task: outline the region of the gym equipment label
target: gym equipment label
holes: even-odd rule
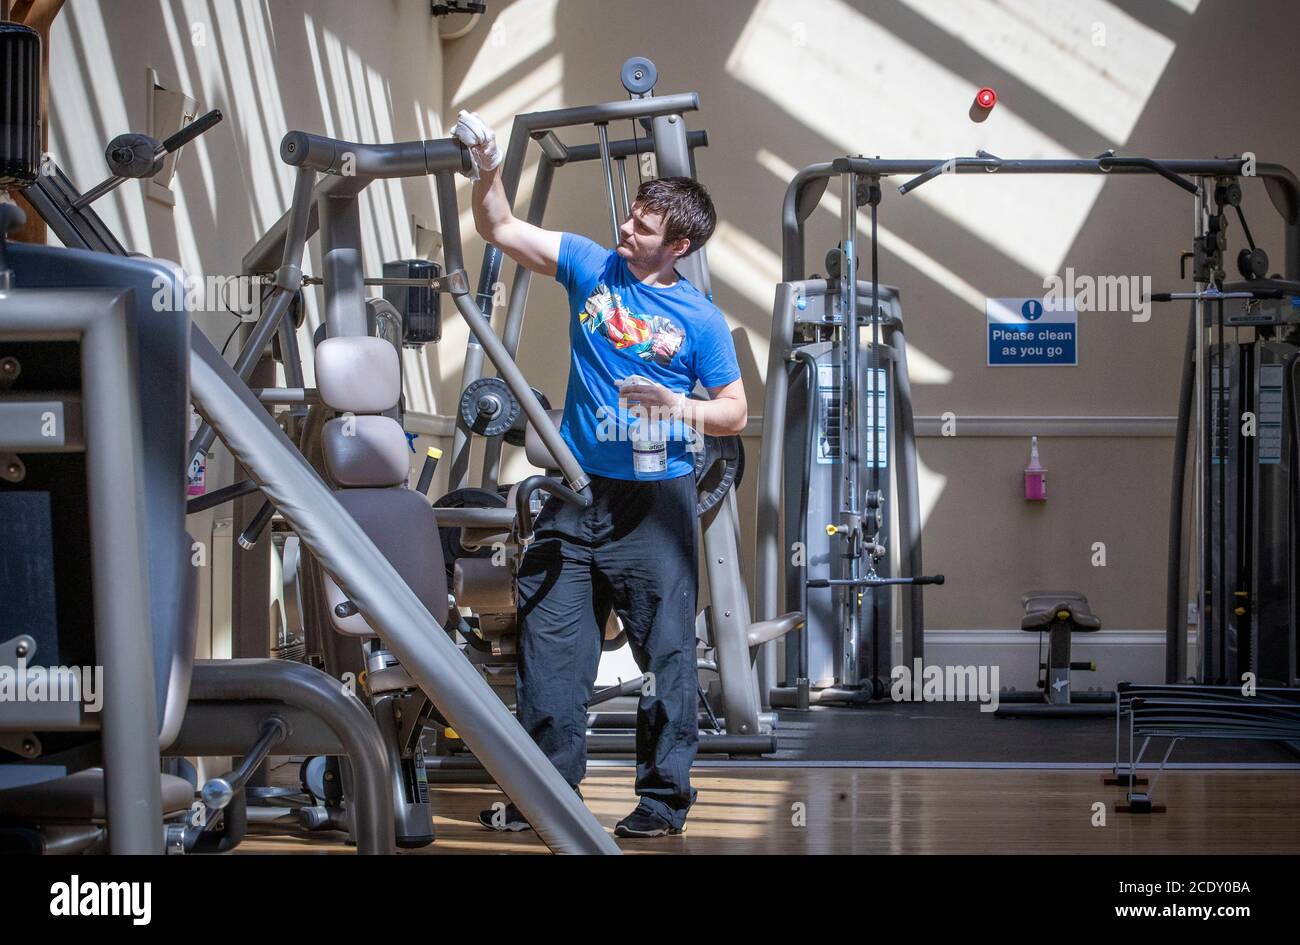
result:
[[[1041,298],[988,298],[986,302],[987,334],[987,366],[1077,366],[1077,312],[1072,299],[1061,300],[1047,307]]]

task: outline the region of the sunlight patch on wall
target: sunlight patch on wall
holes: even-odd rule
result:
[[[1176,47],[1173,42],[1106,0],[902,0],[908,7],[991,62],[1002,68],[1102,135],[1107,145],[1126,143]]]
[[[888,157],[942,159],[955,155],[970,155],[981,148],[1004,157],[1027,158],[1072,157],[1064,147],[1000,104],[985,124],[973,125],[966,116],[977,87],[838,0],[762,0],[728,58],[727,72],[762,94],[817,135],[824,137],[842,154],[868,152]],[[945,174],[911,195],[1040,277],[1058,270],[1101,189],[1102,180],[1094,178],[1038,178],[1027,176],[986,181],[965,174],[960,182]]]
[[[929,468],[918,454],[917,461],[918,499],[922,528],[928,523],[932,512],[937,505],[946,487],[948,477]],[[913,350],[909,347],[909,357]]]
[[[460,84],[450,97],[452,115],[465,105],[468,101],[521,64],[554,43],[557,0],[519,0],[503,8],[489,28],[480,48]]]
[[[53,43],[60,43],[59,30],[67,30],[69,43],[62,46],[63,54],[50,57],[50,86],[85,90],[83,94],[50,101],[50,121],[49,150],[56,162],[83,192],[105,178],[108,172],[102,149],[113,136],[134,129],[118,82],[94,82],[93,69],[116,68],[101,7],[93,4],[69,4],[55,22]],[[146,253],[153,252],[138,182],[129,182],[95,203],[92,207],[129,249]],[[139,72],[142,87],[145,80],[143,66]]]
[[[474,109],[496,133],[498,146],[504,156],[508,149],[515,115],[563,107],[563,56],[557,53],[528,75],[498,93],[494,97],[476,105]],[[535,173],[536,148],[529,148],[533,158],[531,162],[527,159],[514,206],[520,214],[526,212],[527,196],[531,194],[531,182]],[[462,232],[472,234],[474,230],[472,214],[468,208],[471,182],[459,175],[457,179],[458,198],[462,211],[460,216]],[[445,131],[449,136],[455,126],[453,121]]]
[[[775,294],[775,286],[780,280],[780,258],[763,244],[724,219],[719,219],[708,245],[708,261],[711,277],[726,284],[766,317],[760,320],[756,328],[730,316],[727,320],[744,331],[760,372],[765,372],[770,344],[769,329]]]

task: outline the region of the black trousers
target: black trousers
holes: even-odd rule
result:
[[[523,557],[519,579],[520,649],[517,676],[517,714],[520,722],[575,789],[585,775],[587,711],[597,673],[604,628],[596,617],[611,605],[622,621],[637,665],[653,678],[638,702],[636,790],[641,804],[680,828],[695,795],[688,778],[698,745],[698,704],[695,625],[698,585],[696,491],[693,475],[658,481],[634,481],[592,477],[593,504],[584,510],[551,498],[536,521],[535,539]]]

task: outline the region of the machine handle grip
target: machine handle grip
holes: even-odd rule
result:
[[[290,131],[281,139],[280,158],[290,166],[307,168],[322,173],[341,176],[362,176],[374,178],[418,177],[440,172],[471,172],[472,164],[468,149],[455,138],[408,141],[378,144],[350,142],[300,131]]]
[[[165,153],[173,152],[207,131],[223,120],[223,113],[218,109],[214,109],[199,117],[163,141],[160,146]]]
[[[591,499],[589,487],[584,488],[581,492],[575,492],[552,478],[542,475],[534,475],[521,482],[515,492],[516,516],[518,535],[522,541],[530,541],[533,535],[533,521],[530,508],[530,501],[533,494],[538,491],[544,491],[580,508],[590,507]]]

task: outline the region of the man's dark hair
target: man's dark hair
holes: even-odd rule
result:
[[[690,239],[690,251],[693,252],[705,244],[712,234],[716,224],[716,212],[708,191],[697,181],[688,177],[668,177],[644,181],[638,189],[635,204],[645,210],[663,214],[665,225],[664,242],[669,243],[684,238]]]

